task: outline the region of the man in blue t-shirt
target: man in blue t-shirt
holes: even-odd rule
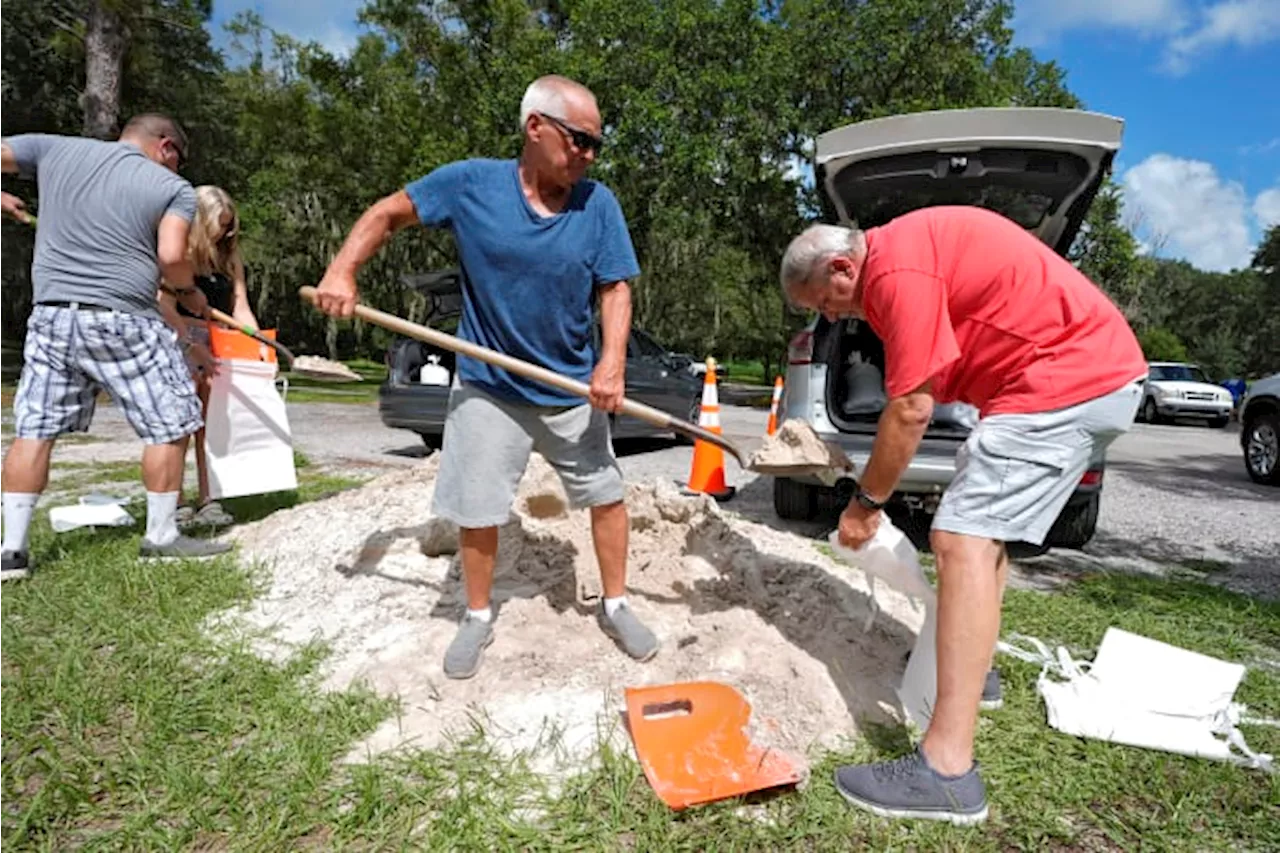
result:
[[[658,651],[658,640],[629,607],[624,595],[629,526],[621,472],[612,450],[608,413],[621,409],[631,309],[628,281],[640,272],[621,207],[608,187],[584,178],[601,147],[601,120],[595,97],[585,86],[561,76],[545,76],[531,83],[520,105],[524,144],[519,160],[472,159],[446,164],[375,204],[360,218],[318,287],[317,307],[335,317],[350,317],[357,299],[356,273],[393,233],[414,223],[453,232],[463,273],[463,306],[459,337],[590,384],[590,401],[460,355],[447,418],[432,512],[459,525],[468,609],[444,659],[444,672],[451,678],[469,678],[478,670],[484,650],[493,640],[490,598],[500,525],[508,522],[516,488],[535,449],[557,469],[572,507],[589,507],[605,596],[597,616],[601,628],[635,659],[650,660]],[[599,296],[603,345],[597,361],[592,341],[593,302]]]

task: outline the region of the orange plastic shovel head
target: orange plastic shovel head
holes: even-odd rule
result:
[[[656,794],[670,807],[679,811],[690,806],[799,782],[802,776],[794,760],[780,752],[752,745],[745,730],[752,708],[734,688],[717,682],[687,682],[665,685],[631,688],[625,690],[629,729],[644,771]]]

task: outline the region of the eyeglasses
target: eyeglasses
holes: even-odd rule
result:
[[[603,139],[573,126],[556,117],[540,112],[539,115],[555,124],[570,140],[574,147],[581,151],[591,150],[599,155],[603,145]]]
[[[184,168],[187,163],[187,155],[184,147],[177,142],[173,137],[161,137],[168,141],[177,155],[178,159],[177,168],[180,170]]]

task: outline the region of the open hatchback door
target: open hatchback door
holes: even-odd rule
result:
[[[917,208],[941,205],[976,205],[996,211],[1018,223],[1065,256],[1121,144],[1123,120],[1082,110],[1013,107],[938,111],[898,115],[844,126],[818,136],[815,156],[816,178],[835,218],[845,224],[869,229]]]

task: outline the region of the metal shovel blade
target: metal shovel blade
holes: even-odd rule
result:
[[[691,806],[800,782],[805,773],[799,763],[783,753],[752,744],[746,731],[752,708],[734,688],[723,683],[703,681],[633,688],[626,688],[627,723],[644,773],[659,798],[672,809],[681,810]]]

